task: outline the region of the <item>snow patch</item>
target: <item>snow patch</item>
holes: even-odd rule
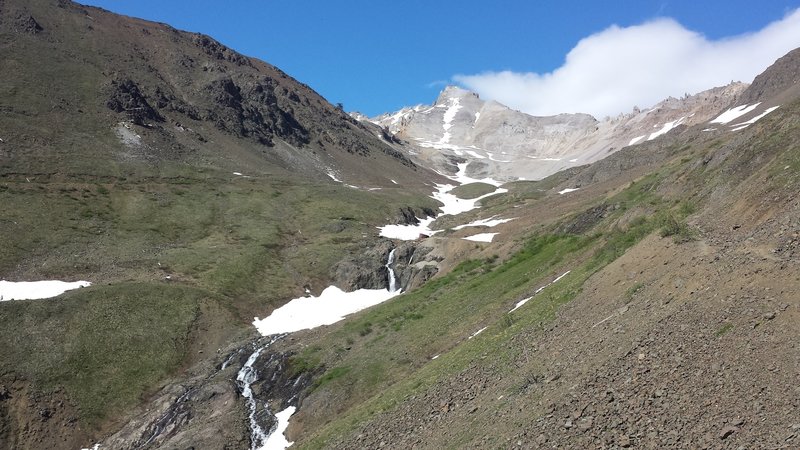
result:
[[[290,447],[294,442],[288,442],[284,434],[284,433],[288,427],[290,418],[294,413],[296,409],[294,406],[290,406],[275,415],[277,422],[276,429],[270,434],[263,446],[258,449],[261,450],[284,450]]]
[[[452,228],[454,230],[460,230],[464,228],[471,227],[492,227],[514,220],[514,218],[502,219],[494,219],[495,216],[485,219],[481,219],[471,222],[467,224],[460,225]]]
[[[486,159],[486,157],[482,155],[481,155],[476,152],[472,150],[465,150],[466,153],[473,157],[477,159]]]
[[[514,311],[522,306],[530,300],[536,295],[548,287],[557,282],[563,278],[571,272],[571,270],[569,270],[559,276],[549,283],[537,289],[532,296],[519,301],[509,312],[510,313]]]
[[[495,235],[500,233],[481,233],[463,238],[462,239],[470,241],[479,242],[486,242],[488,243],[492,241]]]
[[[708,123],[715,123],[726,124],[752,111],[761,104],[760,102],[749,106],[747,105],[743,105],[732,108],[723,113],[719,116]]]
[[[483,327],[468,337],[468,339],[472,339],[488,328],[489,327]]]
[[[490,184],[496,187],[498,187],[504,183],[499,181],[492,178],[486,178],[478,179],[470,177],[466,175],[466,169],[469,164],[468,162],[457,164],[459,170],[456,174],[452,176],[447,177],[461,184],[479,183],[483,183]]]
[[[326,172],[329,177],[334,181],[341,183],[343,183],[343,181],[337,177],[336,173],[334,171],[330,170]]]
[[[461,107],[460,102],[460,98],[451,98],[449,101],[449,105],[443,116],[443,125],[444,133],[442,137],[439,142],[439,144],[448,144],[450,140],[451,136],[449,130],[452,126],[453,120]]]
[[[647,135],[642,135],[631,139],[631,140],[628,145],[630,145],[628,146],[634,145],[644,139]]]
[[[572,192],[579,190],[579,188],[566,188],[562,190],[557,193],[561,195]]]
[[[345,292],[335,286],[329,286],[317,297],[311,296],[296,298],[276,309],[265,319],[254,318],[253,324],[263,336],[293,332],[332,324],[341,320],[346,316],[366,308],[383,302],[399,294],[399,292],[390,292],[384,289],[361,289],[350,292]]]
[[[87,281],[83,281],[67,282],[55,280],[51,280],[28,282],[15,282],[0,280],[0,301],[17,300],[45,299],[55,297],[62,294],[67,291],[92,285]]]
[[[686,117],[682,117],[674,121],[670,122],[663,125],[661,129],[649,135],[647,140],[650,141],[670,131],[679,125],[684,121]]]

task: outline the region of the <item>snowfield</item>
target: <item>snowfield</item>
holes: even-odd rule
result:
[[[677,120],[664,124],[661,129],[649,135],[647,139],[649,141],[654,139],[670,131],[682,123],[687,117],[682,117]]]
[[[742,129],[746,128],[761,119],[775,110],[779,108],[779,106],[774,106],[766,110],[761,114],[745,122],[740,123],[730,126],[733,127],[731,131],[738,131]]]
[[[345,292],[335,286],[331,286],[323,290],[319,297],[310,296],[297,298],[276,309],[265,319],[254,318],[253,324],[263,336],[293,332],[306,329],[311,329],[319,326],[332,324],[341,320],[346,316],[366,308],[383,302],[401,293],[384,290],[376,290],[362,289],[351,292]]]

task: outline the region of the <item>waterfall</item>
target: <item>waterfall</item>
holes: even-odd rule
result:
[[[390,293],[397,291],[397,282],[393,268],[391,267],[394,262],[396,247],[390,251],[388,258],[387,264],[385,266],[388,272],[388,285],[389,285],[388,289]]]
[[[257,419],[258,407],[258,403],[252,391],[251,384],[258,380],[258,374],[256,370],[253,366],[263,350],[267,348],[284,335],[273,336],[271,341],[253,352],[238,373],[236,379],[241,391],[242,396],[246,398],[249,409],[249,416],[251,432],[251,450],[258,450],[268,438],[272,430],[264,430],[259,424]]]

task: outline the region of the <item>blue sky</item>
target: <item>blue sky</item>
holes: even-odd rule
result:
[[[206,33],[242,53],[268,61],[316,90],[333,103],[342,102],[347,110],[357,110],[372,116],[408,105],[433,102],[444,84],[458,80],[460,84],[521,110],[544,113],[551,111],[526,98],[554,88],[546,84],[533,90],[530,85],[531,78],[545,78],[565,65],[565,59],[581,40],[608,30],[613,24],[625,29],[665,18],[673,18],[672,27],[694,32],[710,43],[724,43],[731,37],[758,32],[768,25],[782,19],[800,6],[800,1],[773,0],[761,2],[733,0],[677,1],[620,0],[616,1],[544,1],[510,0],[485,1],[465,0],[347,1],[271,0],[212,1],[208,0],[85,0],[81,2],[119,13],[167,23],[181,29]],[[584,108],[597,115],[618,110],[621,106],[555,102],[549,99],[551,107],[565,109]],[[654,38],[654,52],[662,52],[658,36],[663,30],[654,29],[648,36]],[[641,39],[642,34],[630,33],[618,39]],[[647,103],[651,99],[636,95],[632,99]],[[503,92],[503,86],[514,86],[515,92]],[[599,50],[613,52],[614,47],[598,46]],[[566,89],[569,84],[555,84]]]

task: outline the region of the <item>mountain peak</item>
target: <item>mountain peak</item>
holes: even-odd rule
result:
[[[435,103],[436,104],[440,104],[445,103],[451,99],[460,98],[464,98],[471,97],[476,99],[480,98],[478,94],[473,92],[454,85],[448,85],[441,91]]]

